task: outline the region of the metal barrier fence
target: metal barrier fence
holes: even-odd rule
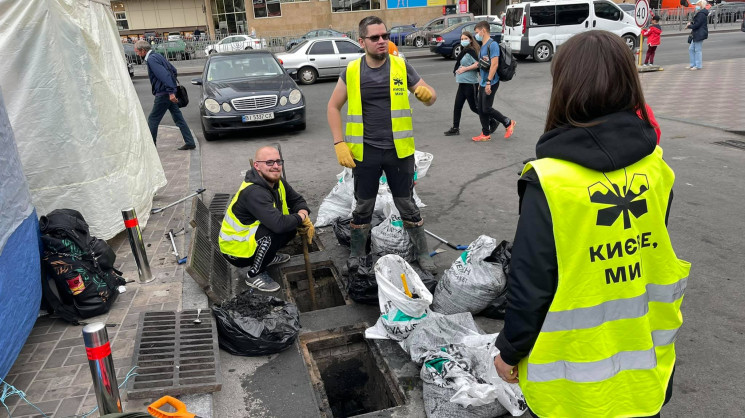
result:
[[[728,26],[735,26],[737,22],[742,20],[745,13],[745,3],[729,3],[727,4],[719,4],[714,6],[709,9],[708,24],[714,29],[721,25]],[[692,22],[695,13],[694,9],[674,8],[672,9],[653,9],[652,14],[661,17],[660,25],[666,27],[680,31],[685,30],[687,23]]]

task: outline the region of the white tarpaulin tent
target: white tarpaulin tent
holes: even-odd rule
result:
[[[39,216],[59,208],[71,208],[81,212],[90,226],[92,235],[108,240],[123,229],[121,209],[134,206],[142,225],[147,221],[154,193],[167,182],[137,95],[127,72],[120,40],[108,0],[0,0],[0,84],[33,202]]]

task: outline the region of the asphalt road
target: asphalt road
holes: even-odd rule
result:
[[[683,309],[685,323],[677,342],[678,358],[673,399],[663,411],[664,416],[683,417],[719,417],[742,416],[745,400],[740,394],[745,383],[741,348],[745,345],[745,312],[741,307],[745,293],[740,283],[745,266],[742,256],[745,226],[741,219],[745,196],[741,179],[745,178],[745,152],[714,145],[715,141],[743,139],[716,129],[661,119],[665,157],[676,172],[675,199],[670,216],[669,227],[674,247],[679,257],[693,264]],[[518,216],[516,181],[524,159],[534,156],[534,145],[542,132],[550,87],[550,65],[529,61],[521,62],[515,79],[499,87],[494,106],[517,122],[515,134],[509,141],[502,138],[503,128],[499,129],[489,143],[473,143],[470,138],[478,133],[478,118],[468,110],[464,110],[460,137],[444,137],[441,133],[450,127],[455,84],[451,73],[453,61],[436,58],[411,60],[415,68],[438,92],[438,102],[430,108],[413,102],[415,134],[418,149],[435,155],[429,174],[417,184],[417,192],[427,207],[421,211],[428,229],[458,244],[467,244],[483,233],[499,239],[512,239]],[[307,130],[302,132],[260,131],[208,143],[201,138],[197,107],[194,101],[184,112],[191,127],[200,139],[204,183],[209,195],[219,192],[233,193],[240,183],[249,159],[260,145],[278,143],[282,145],[289,182],[304,195],[314,211],[336,182],[335,175],[342,170],[336,161],[326,120],[326,104],[335,81],[327,81],[302,88],[307,100]],[[745,57],[745,32],[714,34],[704,44],[704,61]],[[667,66],[687,63],[686,37],[664,37],[655,62]],[[134,81],[146,115],[153,106],[147,79]],[[448,251],[435,257],[437,264],[444,269],[458,256],[454,251]],[[192,76],[182,76],[181,83],[187,85],[193,101],[198,97],[198,90],[187,82]],[[707,88],[704,81],[690,85],[690,89]],[[173,124],[167,115],[165,124]]]

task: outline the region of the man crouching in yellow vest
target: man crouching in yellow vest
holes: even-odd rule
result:
[[[677,258],[667,228],[675,173],[664,161],[648,116],[632,53],[618,36],[606,31],[590,31],[571,37],[556,54],[552,64],[553,85],[545,129],[535,148],[538,159],[528,163],[518,184],[520,215],[513,245],[505,324],[495,343],[500,352],[493,362],[500,377],[510,383],[519,383],[532,415],[540,417],[658,417],[662,406],[670,399],[676,357],[675,342],[682,323],[681,305],[691,264]]]
[[[436,268],[429,255],[422,219],[413,198],[413,185],[415,169],[414,153],[415,149],[411,112],[407,90],[413,92],[416,98],[427,106],[433,105],[437,97],[434,89],[425,83],[411,66],[399,57],[388,54],[389,40],[390,35],[383,21],[375,16],[369,16],[361,20],[359,27],[359,42],[365,52],[365,56],[350,63],[342,73],[328,104],[327,115],[339,164],[353,170],[356,204],[351,225],[351,250],[348,265],[350,272],[355,271],[362,260],[367,260],[366,245],[370,233],[372,216],[379,187],[379,179],[384,171],[396,207],[416,249],[419,264],[424,269],[434,273]],[[342,135],[341,110],[346,102],[348,106],[345,131]]]
[[[281,287],[265,272],[268,266],[289,261],[290,256],[276,252],[288,243],[298,233],[307,237],[310,244],[314,234],[314,228],[309,218],[310,211],[306,202],[292,187],[281,179],[283,162],[276,148],[265,146],[256,151],[252,169],[248,171],[242,184],[230,203],[223,220],[219,236],[220,249],[227,261],[239,268],[248,267],[246,284],[261,291],[270,292],[276,291]]]

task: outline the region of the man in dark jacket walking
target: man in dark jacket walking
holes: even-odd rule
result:
[[[158,126],[166,111],[170,111],[175,124],[180,128],[185,144],[178,150],[190,150],[196,148],[194,139],[178,105],[178,101],[176,97],[177,83],[176,85],[177,69],[167,61],[165,57],[151,50],[151,46],[147,41],[141,40],[135,44],[135,53],[146,61],[153,94],[155,98],[153,109],[148,117],[148,124],[154,141],[157,145],[157,136]]]
[[[708,17],[709,11],[705,8],[707,4],[705,0],[701,0],[695,6],[696,12],[693,21],[687,25],[687,29],[691,29],[691,40],[689,48],[689,54],[690,64],[688,68],[693,71],[702,69],[702,45],[704,40],[708,38]]]
[[[281,179],[283,162],[276,148],[266,146],[259,149],[256,153],[252,169],[247,173],[243,182],[230,204],[224,217],[219,236],[220,249],[227,261],[239,268],[248,267],[246,284],[261,291],[273,292],[281,288],[266,272],[267,266],[289,261],[290,255],[276,253],[279,249],[286,245],[298,233],[311,243],[314,233],[314,227],[309,218],[310,211],[306,202],[292,187]]]

